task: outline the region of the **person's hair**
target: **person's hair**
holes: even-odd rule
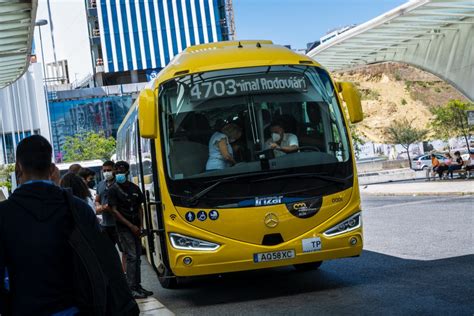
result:
[[[455,153],[454,151],[454,155],[459,156],[461,155],[459,151],[456,151]]]
[[[68,172],[62,177],[60,182],[60,186],[64,188],[70,188],[72,192],[75,196],[84,200],[88,199],[87,198],[87,197],[91,197],[91,194],[87,186],[83,180],[78,176],[74,173]]]
[[[89,168],[81,168],[77,174],[79,176],[84,179],[88,179],[86,178],[90,176],[95,176],[95,172]]]
[[[109,166],[113,168],[115,167],[115,163],[113,161],[109,160],[108,160],[104,162],[102,166],[105,167],[105,166]]]
[[[286,125],[282,120],[278,119],[271,121],[270,127],[274,127],[278,126],[282,128],[284,130],[286,130],[285,125]]]
[[[238,134],[241,134],[242,132],[242,131],[241,127],[236,124],[232,123],[228,123],[222,127],[221,132],[231,138],[237,138]]]
[[[127,162],[123,161],[119,161],[115,163],[115,168],[117,169],[122,168],[126,170],[127,171],[129,171],[130,167],[130,166]]]
[[[453,158],[452,157],[449,153],[445,153],[445,156],[449,158]]]
[[[26,172],[32,173],[36,175],[44,175],[49,174],[52,161],[52,148],[50,144],[47,139],[42,136],[38,135],[34,135],[26,138],[19,142],[16,151],[16,160]]]
[[[77,174],[82,168],[80,164],[73,164],[69,167],[68,172],[72,173]]]
[[[436,159],[436,155],[433,153],[432,152],[431,157],[435,157]]]

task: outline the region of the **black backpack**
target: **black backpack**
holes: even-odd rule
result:
[[[117,251],[109,238],[98,230],[81,224],[81,221],[75,208],[71,191],[65,190],[66,197],[74,222],[74,227],[68,241],[73,249],[73,259],[75,303],[79,309],[82,315],[92,315],[96,316],[108,315],[129,316],[139,315],[139,309],[137,304],[133,298],[130,290],[125,278]]]

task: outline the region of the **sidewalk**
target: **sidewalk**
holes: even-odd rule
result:
[[[362,195],[396,196],[399,195],[430,195],[434,196],[453,195],[474,195],[474,180],[472,179],[466,180],[462,179],[456,180],[433,181],[427,182],[422,180],[416,181],[391,182],[391,183],[360,185],[360,191]]]

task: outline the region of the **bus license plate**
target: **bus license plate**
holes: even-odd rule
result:
[[[295,258],[295,251],[293,250],[283,250],[281,251],[270,252],[262,253],[258,253],[254,254],[254,262],[257,263],[270,261],[274,261],[290,259]]]

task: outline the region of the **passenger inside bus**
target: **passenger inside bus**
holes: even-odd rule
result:
[[[216,131],[211,137],[209,141],[209,158],[206,164],[206,171],[217,170],[227,168],[233,166],[236,162],[234,158],[234,152],[231,144],[238,140],[242,135],[242,130],[237,124],[233,123],[228,123],[222,127],[221,131]]]
[[[321,151],[325,151],[325,147],[324,133],[322,121],[321,108],[319,102],[306,102],[306,112],[307,118],[302,125],[299,134],[300,146],[309,146],[318,148]]]

